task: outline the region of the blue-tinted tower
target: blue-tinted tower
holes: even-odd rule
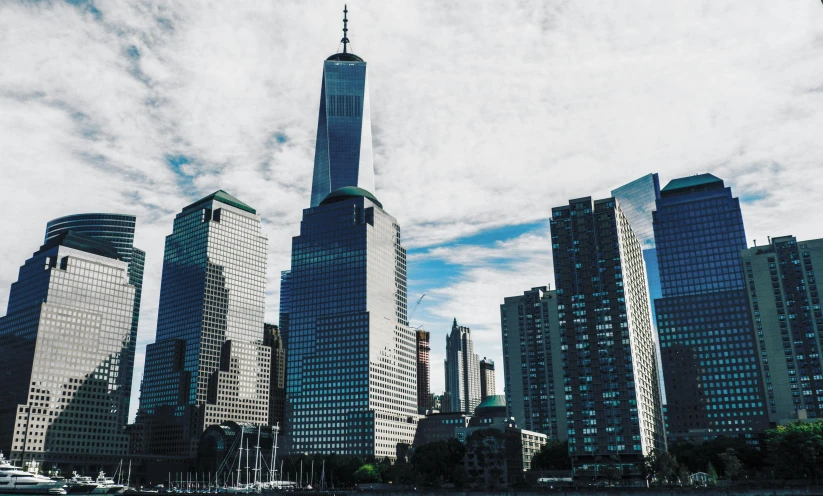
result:
[[[367,72],[367,63],[357,55],[348,52],[347,28],[344,26],[343,52],[332,55],[324,61],[311,198],[311,206],[316,207],[330,192],[346,186],[356,186],[371,192],[375,192]]]
[[[118,377],[127,399],[125,409],[128,414],[130,402],[139,318],[146,252],[133,246],[136,222],[136,217],[129,215],[105,213],[87,213],[64,216],[47,222],[45,243],[69,231],[108,241],[112,243],[116,249],[120,260],[128,263],[129,284],[134,285],[135,293],[131,328],[128,341],[124,345],[121,356],[120,373]]]
[[[417,392],[416,336],[407,321],[406,252],[400,241],[400,226],[373,194],[373,173],[365,61],[345,50],[349,40],[344,36],[344,52],[330,57],[325,61],[311,206],[303,211],[299,235],[293,238],[290,274],[281,278],[281,293],[288,296],[286,391],[291,453],[331,453],[395,458],[398,443],[412,443],[417,426]]]
[[[740,202],[722,180],[708,173],[672,180],[661,192],[654,215],[654,227],[662,295],[655,303],[668,405],[668,429],[670,438],[703,440],[722,435],[751,437],[768,426],[762,381],[759,372],[759,363],[742,266],[741,250],[747,247]]]

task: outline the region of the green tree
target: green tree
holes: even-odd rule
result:
[[[681,487],[685,485],[686,486],[691,486],[691,481],[690,472],[687,466],[683,464],[678,465],[677,477],[678,481]]]
[[[422,477],[425,484],[438,486],[443,482],[454,482],[455,469],[459,464],[462,468],[465,451],[464,445],[455,439],[450,439],[446,441],[437,441],[425,444],[417,448],[411,459],[412,464]]]
[[[572,466],[568,450],[568,441],[561,442],[556,440],[551,440],[541,447],[541,449],[533,456],[531,464],[531,470],[571,470]]]
[[[724,453],[720,454],[720,458],[723,463],[725,476],[730,479],[735,481],[738,480],[744,471],[743,465],[733,448],[728,448]]]
[[[501,482],[504,474],[506,454],[506,434],[496,429],[482,429],[471,434],[466,442],[466,449],[470,459],[474,458],[475,463],[480,469],[474,478],[473,482],[483,482],[488,475],[488,485],[493,489]]]
[[[669,483],[674,480],[678,464],[676,459],[668,452],[655,450],[646,458],[644,463],[647,480],[651,483],[657,482],[660,487],[665,483]]]
[[[811,422],[798,421],[787,425],[777,427],[766,432],[766,443],[769,454],[769,458],[774,467],[776,475],[784,479],[802,479],[814,480],[816,485],[819,485],[821,473],[823,469],[823,421]]]
[[[707,472],[708,482],[710,486],[714,486],[717,484],[718,476],[717,472],[713,465],[710,461],[707,466]]]
[[[375,464],[365,464],[358,468],[353,475],[354,480],[359,483],[368,483],[381,482],[379,471]]]

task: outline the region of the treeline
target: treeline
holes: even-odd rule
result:
[[[667,453],[655,453],[646,459],[644,469],[646,478],[654,485],[691,485],[691,475],[700,472],[707,474],[707,482],[711,485],[721,478],[733,481],[805,480],[818,485],[823,477],[823,421],[812,422],[797,422],[766,431],[756,445],[739,438],[719,438],[702,443],[680,442],[670,444]],[[545,445],[532,461],[532,470],[571,470],[567,443],[553,441]],[[605,458],[602,462],[607,470],[611,461]],[[604,469],[603,477],[609,479],[611,472]]]
[[[302,476],[303,486],[310,483],[319,488],[323,477],[325,487],[333,487],[344,488],[366,483],[387,483],[412,486],[424,485],[438,487],[445,483],[453,483],[457,487],[464,487],[468,482],[468,476],[463,466],[465,446],[454,438],[449,440],[433,442],[416,448],[410,457],[400,457],[393,465],[388,458],[380,460],[370,457],[365,457],[342,455],[302,455],[286,457],[283,465],[284,479],[296,481]]]

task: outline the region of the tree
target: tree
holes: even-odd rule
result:
[[[446,441],[435,441],[418,447],[412,457],[411,462],[426,484],[438,486],[443,482],[452,482],[455,475],[455,469],[459,464],[462,468],[465,451],[464,445],[455,439],[450,439]]]
[[[353,475],[354,480],[359,483],[366,483],[381,482],[380,476],[379,472],[377,468],[374,464],[363,464]]]
[[[677,476],[679,483],[681,487],[685,485],[691,485],[691,475],[689,470],[687,466],[681,463],[678,468]]]
[[[471,434],[466,442],[466,447],[469,463],[474,462],[476,469],[472,483],[487,482],[491,488],[495,488],[505,474],[506,452],[506,434],[496,429],[482,429]]]
[[[656,481],[660,486],[664,483],[670,483],[674,478],[678,465],[676,460],[669,452],[655,450],[646,458],[644,463],[647,480],[651,483]]]
[[[813,479],[818,484],[823,471],[823,421],[818,421],[813,423],[799,421],[783,426],[779,426],[766,432],[766,443],[769,454],[769,458],[775,469],[776,475],[784,479],[797,478]]]
[[[707,474],[708,482],[710,486],[714,486],[717,484],[718,476],[717,472],[712,463],[710,461],[707,466]]]
[[[541,449],[533,456],[531,464],[531,470],[571,470],[572,466],[568,450],[568,441],[561,442],[556,440],[551,440],[541,447]]]
[[[724,466],[724,473],[727,478],[735,481],[739,479],[743,472],[743,465],[733,448],[729,448],[720,455],[720,458]]]

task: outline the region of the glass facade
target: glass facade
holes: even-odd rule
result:
[[[655,302],[668,404],[668,431],[671,438],[704,438],[708,435],[752,435],[768,426],[758,359],[742,268],[741,251],[747,247],[739,201],[721,181],[710,173],[673,180],[663,189],[654,214],[654,227],[661,283],[662,297]]]
[[[815,268],[823,267],[823,239],[800,241],[791,236],[770,238],[769,244],[748,249],[742,252],[749,297],[761,359],[761,372],[765,385],[770,421],[779,424],[803,418],[816,419],[823,417],[823,365],[820,354],[823,343],[823,312],[815,277]]]
[[[474,410],[481,400],[480,372],[478,355],[474,354],[470,328],[458,325],[455,318],[450,334],[446,338],[446,357],[444,361],[445,381],[445,395],[448,399],[447,412],[464,412],[468,414],[473,414]]]
[[[148,453],[183,454],[196,451],[195,441],[207,426],[229,420],[261,424],[268,422],[269,382],[271,349],[263,344],[267,240],[261,233],[260,219],[255,210],[221,190],[186,207],[176,216],[172,233],[166,239],[157,326],[156,342],[148,346],[137,422],[155,427],[146,430],[148,438],[142,443]],[[165,432],[171,430],[169,423],[181,426],[174,436],[182,440],[168,445]],[[166,448],[179,451],[167,452]]]
[[[291,273],[290,269],[285,271],[281,271],[280,293],[279,300],[279,331],[283,341],[284,347],[288,350],[288,340],[289,318],[291,295]]]
[[[400,243],[400,230],[397,221],[366,195],[353,194],[336,197],[304,211],[299,236],[293,238],[287,364],[287,417],[290,422],[290,442],[293,453],[337,453],[379,457],[396,457],[397,443],[412,443],[417,417],[415,333],[407,323],[406,252]]]
[[[20,269],[18,280],[12,285],[6,316],[0,319],[0,450],[11,454],[11,460],[53,463],[108,462],[127,453],[128,443],[124,428],[127,422],[129,394],[120,375],[133,373],[124,362],[130,346],[135,289],[129,282],[128,263],[119,259],[118,252],[110,242],[74,232],[65,232],[51,237]]]
[[[375,192],[367,72],[367,64],[361,58],[351,54],[335,54],[324,62],[311,198],[311,206],[316,207],[331,192],[346,186],[356,186],[371,192]]]
[[[130,215],[103,213],[88,213],[65,216],[55,219],[47,223],[45,238],[46,243],[50,240],[66,232],[71,231],[111,242],[116,249],[120,259],[128,263],[129,283],[135,287],[134,307],[132,317],[132,325],[128,344],[125,348],[121,360],[123,373],[119,375],[122,385],[127,397],[126,411],[129,410],[139,318],[146,253],[133,246],[136,222],[136,217]]]
[[[518,296],[506,297],[500,308],[503,352],[504,361],[505,393],[508,415],[525,429],[542,433],[553,439],[566,440],[567,432],[563,371],[556,291],[551,291],[545,286],[533,288]]]
[[[575,466],[596,464],[597,460],[617,456],[639,477],[643,458],[654,451],[666,451],[666,443],[659,378],[641,245],[614,197],[593,202],[589,197],[570,201],[568,206],[553,208],[550,221],[554,266],[569,448]]]

